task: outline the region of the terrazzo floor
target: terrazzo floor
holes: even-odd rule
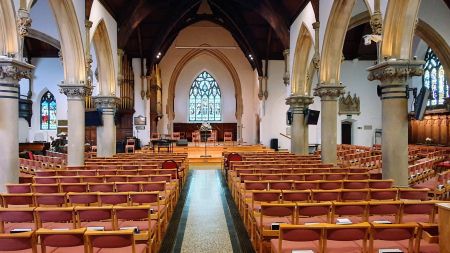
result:
[[[237,252],[253,252],[250,242],[246,233],[236,207],[231,199],[230,194],[219,166],[211,166],[208,170],[203,166],[198,168],[194,167],[190,168],[188,179],[183,191],[180,196],[180,202],[176,209],[168,230],[169,234],[165,238],[160,252],[181,252],[185,253],[190,252],[214,253]]]

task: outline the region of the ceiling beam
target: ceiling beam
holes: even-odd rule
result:
[[[150,1],[140,0],[136,3],[128,15],[123,15],[129,18],[124,18],[124,22],[120,23],[118,34],[118,48],[123,49],[126,45],[129,39],[134,31],[145,18],[153,11],[157,10],[159,6],[163,4],[162,1],[160,1],[154,5],[149,4]]]

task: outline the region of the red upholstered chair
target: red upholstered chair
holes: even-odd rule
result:
[[[35,230],[37,226],[36,225],[34,213],[34,208],[30,207],[22,207],[20,208],[0,208],[0,233],[10,233],[11,230],[16,229],[30,229]]]
[[[36,193],[32,196],[34,197],[34,202],[36,206],[48,206],[61,207],[66,206],[67,201],[66,197],[66,193]]]
[[[115,230],[113,215],[113,210],[111,206],[107,207],[108,206],[90,207],[76,206],[75,211],[77,219],[77,228],[99,227],[103,227],[103,230]]]
[[[332,181],[326,180],[324,181],[319,181],[319,189],[326,190],[332,190],[341,189],[343,184],[343,181],[341,180],[334,180]]]
[[[340,197],[340,193],[341,193],[340,189],[336,189],[338,190],[311,190],[311,199],[313,202],[332,201],[339,201]]]
[[[262,203],[259,211],[254,211],[254,222],[252,225],[252,233],[250,234],[255,234],[257,236],[251,236],[256,239],[256,242],[259,247],[260,251],[263,251],[263,241],[268,237],[272,237],[278,235],[279,228],[272,228],[272,223],[287,224],[295,224],[296,220],[295,204],[268,204]]]
[[[90,193],[91,192],[114,192],[114,183],[110,182],[111,183],[89,183],[88,185]]]
[[[124,252],[139,253],[145,253],[147,250],[147,245],[143,244],[135,244],[134,233],[132,229],[128,230],[116,231],[86,231],[85,235],[88,241],[89,248],[88,252],[107,253],[120,253]]]
[[[309,202],[310,200],[310,191],[308,190],[283,190],[282,193],[282,201],[283,203],[287,203],[291,202],[295,203],[300,202],[298,203],[305,202]]]
[[[115,188],[117,192],[136,192],[140,191],[140,183],[136,182],[129,182],[125,183],[121,182],[116,182],[115,184]]]
[[[34,193],[58,193],[59,191],[59,185],[57,184],[32,184],[32,188]]]
[[[75,229],[75,216],[73,207],[59,207],[55,208],[43,207],[36,207],[35,212],[37,223],[39,228],[56,229]]]
[[[367,243],[369,236],[370,224],[366,222],[366,223],[353,224],[347,225],[329,225],[325,226],[325,238],[323,243],[324,245],[324,251],[328,253],[356,252],[367,252]]]
[[[410,200],[422,200],[422,201],[430,199],[428,197],[428,192],[429,194],[430,190],[425,188],[423,189],[403,188],[399,188],[398,195],[399,200],[405,200],[403,199]]]
[[[6,184],[7,192],[10,193],[31,193],[31,184],[29,183],[25,183],[23,184]]]
[[[332,209],[331,219],[331,223],[338,223],[337,219],[340,218],[346,218],[350,220],[353,224],[365,222],[367,219],[367,215],[368,203],[366,202],[333,202]]]
[[[400,223],[416,222],[429,223],[434,223],[434,219],[436,207],[435,208],[436,201],[404,201],[402,205],[402,209],[400,217]]]
[[[292,189],[293,181],[289,180],[284,180],[272,181],[273,180],[269,181],[269,189],[272,190],[290,190]]]
[[[192,143],[193,141],[196,146],[199,142],[200,143],[201,140],[200,133],[197,129],[196,131],[192,132]]]
[[[418,223],[407,223],[403,224],[371,224],[372,227],[370,231],[369,252],[377,252],[381,249],[399,249],[403,252],[414,252],[414,244],[415,232],[418,227]]]
[[[58,180],[59,178],[55,176],[50,176],[52,177],[33,177],[33,182],[36,184],[56,184],[60,182]]]
[[[399,222],[400,215],[402,202],[400,201],[371,201],[370,203],[369,201],[368,217],[368,221],[371,222],[375,222],[380,221],[384,222],[397,223]]]
[[[82,179],[82,177],[80,176],[60,176],[59,179],[59,183],[81,183]]]
[[[233,139],[233,133],[231,132],[224,132],[224,144],[230,143],[230,141],[232,145],[234,144]]]
[[[302,225],[308,223],[329,223],[330,221],[331,213],[331,209],[332,203],[330,202],[323,202],[319,203],[297,203],[297,214],[298,224]]]
[[[381,200],[386,201],[393,200],[397,200],[398,190],[397,188],[387,188],[385,189],[370,189],[370,194],[369,199],[374,200]]]
[[[307,190],[318,189],[319,185],[319,182],[315,181],[295,181],[293,185],[294,190]]]
[[[97,194],[99,199],[100,205],[128,205],[129,195],[128,193],[108,192],[102,192]]]
[[[82,179],[82,181],[89,184],[90,183],[103,183],[104,181],[104,176],[84,176]]]
[[[176,140],[180,140],[180,132],[173,132],[172,135],[172,139]]]
[[[369,187],[372,188],[379,189],[383,189],[392,188],[393,182],[393,180],[389,179],[385,180],[369,180]]]
[[[161,166],[162,169],[176,169],[176,173],[177,179],[179,179],[180,184],[182,183],[183,171],[183,169],[178,166],[177,162],[176,162],[173,160],[167,160],[163,162]]]
[[[156,238],[160,238],[161,233],[160,226],[160,220],[158,220],[158,214],[151,210],[154,209],[149,205],[143,205],[139,206],[130,206],[126,207],[122,206],[118,206],[114,207],[115,217],[115,223],[118,228],[131,227],[135,227],[139,230],[142,235],[147,237],[148,240],[152,241]]]
[[[439,229],[438,224],[426,223],[419,223],[419,228],[417,232],[417,235],[415,252],[426,253],[439,253],[440,251],[439,244],[438,240],[436,240],[439,236]]]
[[[294,250],[311,250],[314,252],[322,252],[322,240],[323,224],[313,225],[289,225],[283,224],[280,225],[279,238],[271,240],[271,252],[276,253],[283,253],[291,252]]]
[[[68,230],[58,230],[44,229],[42,228],[38,230],[37,229],[36,234],[41,246],[41,252],[45,253],[46,252],[58,253],[83,252],[87,253],[87,244],[85,244],[85,239],[84,234],[86,230],[85,228],[74,229]]]
[[[369,193],[369,189],[342,189],[341,192],[340,200],[343,201],[367,201],[368,199]]]
[[[88,184],[86,183],[62,183],[60,184],[61,190],[61,192],[88,192]]]
[[[23,232],[21,233],[13,233],[15,234],[4,233],[0,234],[0,252],[24,252],[37,253],[37,250],[35,234],[34,232]]]
[[[71,192],[67,193],[68,204],[72,206],[77,206],[81,205],[82,206],[87,205],[85,206],[90,206],[98,204],[98,195],[96,192],[76,193],[69,193]]]
[[[1,194],[2,199],[3,207],[18,206],[34,206],[33,194],[31,193],[9,193],[5,194]]]
[[[343,184],[343,188],[346,189],[364,189],[369,188],[369,181],[367,180],[344,180]]]

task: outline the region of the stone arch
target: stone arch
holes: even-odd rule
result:
[[[16,54],[19,52],[19,43],[14,5],[12,0],[2,0],[0,3],[0,55],[11,55],[9,56],[15,55],[15,57],[20,57]]]
[[[312,37],[309,31],[304,23],[302,23],[296,44],[293,65],[291,92],[294,94],[304,95],[308,95],[310,91],[310,87],[308,87],[307,77],[308,69],[308,61],[310,58],[311,50],[313,47],[313,42]]]
[[[354,5],[357,0],[335,0],[333,3],[329,18],[327,24],[322,50],[321,64],[320,69],[320,83],[335,85],[339,85],[340,71],[342,51],[346,34]]]
[[[235,90],[236,104],[236,111],[235,115],[237,120],[240,121],[242,117],[243,111],[243,106],[241,85],[239,77],[237,72],[230,60],[221,52],[215,49],[200,48],[198,49],[194,49],[190,51],[185,55],[182,58],[177,64],[174,69],[169,82],[167,103],[166,110],[167,115],[168,113],[168,118],[171,122],[175,118],[174,109],[175,91],[176,83],[181,72],[186,64],[197,56],[203,54],[207,54],[215,58],[224,65],[229,72],[232,78]]]
[[[115,95],[116,83],[114,63],[113,58],[113,54],[105,21],[102,18],[96,27],[93,36],[93,44],[95,49],[97,60],[99,81],[100,85],[99,90],[99,95],[106,96]]]
[[[49,0],[50,5],[58,27],[61,44],[63,59],[64,75],[66,84],[76,85],[84,82],[86,76],[84,50],[83,44],[75,9],[71,0]]]
[[[383,41],[381,47],[381,53],[382,57],[402,59],[411,59],[412,45],[416,21],[420,5],[420,1],[414,0],[397,0],[395,1],[389,1],[387,8],[383,26]]]
[[[440,34],[430,25],[423,20],[419,19],[415,28],[414,34],[417,36],[430,46],[436,54],[440,60],[444,68],[447,78],[450,79],[450,46]],[[368,12],[364,12],[354,16],[350,21],[349,26],[349,30],[359,25],[370,22],[370,15]]]

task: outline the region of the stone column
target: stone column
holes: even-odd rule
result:
[[[93,99],[97,109],[102,111],[103,126],[97,126],[97,157],[112,157],[116,152],[116,128],[114,120],[114,116],[119,99],[114,96],[97,96],[93,98]]]
[[[419,76],[423,74],[423,61],[395,60],[388,60],[368,68],[369,74],[368,79],[371,81],[376,80],[380,80],[382,109],[382,158],[383,164],[382,171],[384,179],[394,179],[396,186],[403,187],[408,187],[408,116],[407,81],[412,76]]]
[[[337,164],[337,108],[338,106],[337,101],[340,96],[344,93],[344,86],[340,85],[328,85],[320,84],[314,91],[314,96],[319,96],[321,99],[321,159],[323,163],[328,163]]]
[[[85,97],[90,96],[92,92],[92,88],[88,86],[85,86],[83,82],[77,84],[70,84],[62,83],[60,86],[60,92],[66,95],[68,101],[67,105],[68,123],[68,157],[67,166],[79,166],[84,165],[84,156],[85,134]]]
[[[308,127],[305,121],[304,109],[313,103],[313,97],[292,95],[286,99],[286,104],[289,105],[292,113],[291,138],[291,152],[296,154],[303,155],[308,155],[308,134],[307,136]]]
[[[0,192],[6,192],[5,185],[7,183],[18,183],[19,169],[18,159],[19,153],[18,136],[19,138],[18,126],[19,84],[19,80],[23,78],[30,78],[33,66],[23,62],[10,58],[6,58],[0,57],[0,109],[2,114],[2,118],[0,121],[0,138],[1,142],[0,149]]]

